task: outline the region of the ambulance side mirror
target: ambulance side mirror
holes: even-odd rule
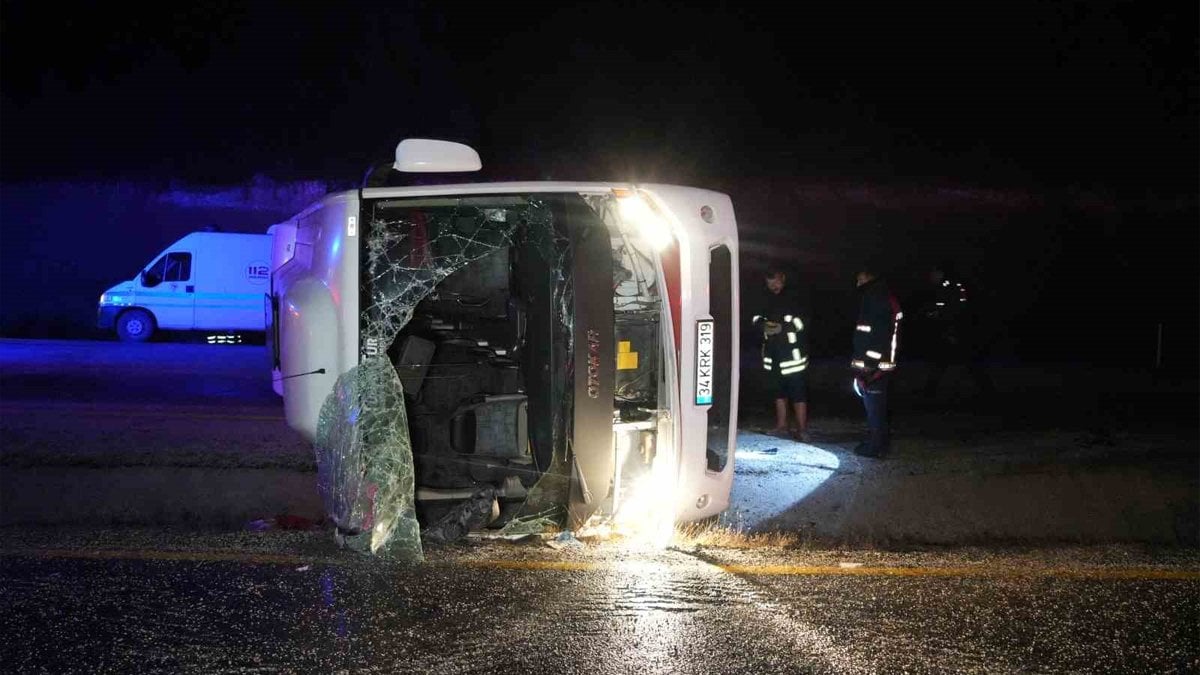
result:
[[[140,276],[141,282],[144,287],[153,287],[159,285],[162,280],[157,274],[149,270],[144,270]]]

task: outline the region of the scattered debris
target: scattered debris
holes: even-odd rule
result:
[[[299,516],[285,514],[281,514],[271,518],[258,519],[249,522],[245,528],[250,531],[261,532],[272,530],[295,530],[306,531],[319,529],[320,523],[311,519]]]
[[[558,528],[559,520],[550,512],[530,515],[530,516],[514,518],[507,523],[497,532],[496,536],[505,538],[514,537],[523,537],[529,535],[539,535],[552,528]]]
[[[540,543],[543,539],[542,535],[536,534],[503,534],[498,531],[489,531],[485,530],[480,532],[471,532],[467,538],[494,541],[503,541],[516,544],[522,544],[536,541]]]
[[[492,516],[495,499],[495,489],[491,486],[485,486],[477,491],[446,514],[433,525],[425,530],[421,536],[424,541],[441,544],[457,541],[465,537],[473,530],[485,526]]]
[[[575,537],[572,531],[565,530],[556,537],[547,541],[546,545],[555,550],[574,549],[582,549],[585,545]]]
[[[311,565],[303,565],[299,567],[297,567],[295,571],[302,572],[303,572],[307,571],[311,569]]]
[[[614,533],[612,520],[611,516],[596,514],[589,519],[585,524],[574,533],[575,537],[581,540],[585,539],[602,540],[610,538]]]

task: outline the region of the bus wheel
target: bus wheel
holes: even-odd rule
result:
[[[139,309],[131,309],[121,314],[116,323],[116,331],[121,341],[128,342],[144,342],[150,339],[155,330],[154,318],[149,312]]]

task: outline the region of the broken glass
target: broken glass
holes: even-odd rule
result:
[[[340,376],[321,410],[317,429],[318,484],[327,512],[334,522],[340,542],[355,550],[413,561],[422,560],[418,526],[415,515],[413,471],[410,442],[402,390],[397,373],[384,358],[370,358]]]
[[[320,413],[317,441],[320,489],[340,540],[356,550],[414,561],[422,558],[420,518],[423,508],[430,541],[450,541],[486,520],[526,530],[562,519],[569,489],[573,362],[573,287],[568,214],[588,209],[579,195],[501,195],[367,200],[363,205],[361,283],[360,364],[340,377]],[[417,503],[417,485],[446,497]]]
[[[615,194],[553,193],[365,199],[361,206],[359,365],[340,377],[321,412],[317,443],[321,490],[340,541],[354,549],[409,560],[422,559],[422,542],[451,542],[484,525],[505,534],[535,533],[566,524],[573,529],[622,515],[630,522],[671,521],[671,457],[670,429],[662,277],[652,247],[620,217]]]

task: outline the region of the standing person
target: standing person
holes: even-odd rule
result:
[[[928,277],[930,289],[921,312],[929,322],[931,342],[931,367],[923,392],[926,398],[933,398],[947,370],[953,365],[963,365],[970,374],[979,393],[987,399],[995,393],[994,384],[984,365],[986,354],[986,342],[983,338],[977,306],[977,300],[962,281],[954,273],[951,264],[943,262],[931,268]]]
[[[898,301],[873,266],[863,265],[855,276],[860,298],[860,309],[853,339],[853,352],[851,364],[855,377],[854,387],[863,400],[867,419],[868,433],[867,439],[855,448],[855,453],[863,456],[883,458],[890,448],[890,435],[888,411],[888,392],[891,374],[896,369],[899,325],[903,315]]]
[[[773,268],[765,276],[766,291],[763,295],[762,314],[753,316],[753,324],[761,331],[763,367],[767,371],[771,390],[775,397],[775,426],[770,433],[777,435],[789,433],[788,420],[789,402],[795,418],[795,426],[790,429],[790,434],[798,440],[806,440],[808,415],[805,373],[808,363],[808,344],[805,321],[807,317],[797,293],[786,287],[786,275],[782,270]]]

